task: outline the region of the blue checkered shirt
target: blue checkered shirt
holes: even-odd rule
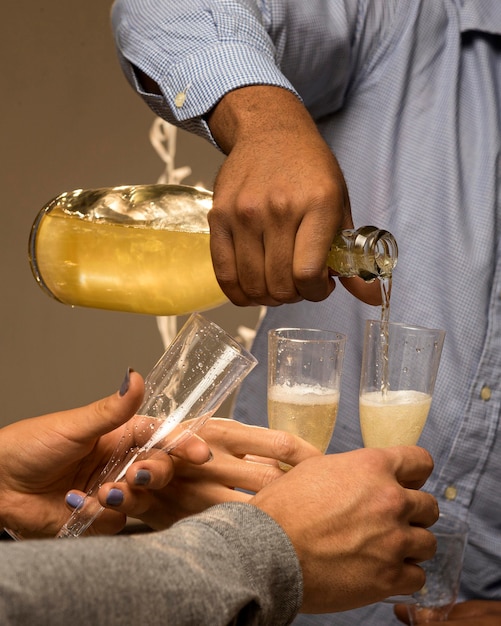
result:
[[[501,599],[501,214],[501,0],[118,0],[114,6],[113,21],[119,55],[130,82],[157,114],[178,125],[212,140],[203,117],[229,89],[255,83],[279,85],[300,95],[341,164],[349,187],[355,225],[374,224],[393,232],[401,254],[394,276],[390,319],[445,329],[447,334],[430,416],[420,441],[434,456],[436,467],[426,486],[439,500],[441,508],[469,518],[471,529],[462,579],[461,598]],[[349,336],[340,409],[330,451],[342,451],[361,446],[357,398],[364,319],[378,317],[379,310],[362,304],[339,288],[323,303],[304,302],[268,310],[252,348],[261,362],[241,388],[234,417],[248,423],[266,424],[266,330],[279,326],[314,326],[341,331]],[[391,607],[383,604],[331,616],[298,616],[297,624],[382,625],[396,624]],[[162,97],[143,92],[133,69],[138,67],[160,84]]]

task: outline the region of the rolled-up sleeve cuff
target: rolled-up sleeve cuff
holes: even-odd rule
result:
[[[134,89],[138,92],[155,114],[175,125],[204,137],[216,145],[204,117],[220,100],[227,93],[238,88],[251,85],[270,85],[285,88],[299,97],[291,83],[285,78],[271,58],[251,46],[231,43],[219,44],[210,50],[205,49],[203,58],[195,55],[184,57],[183,61],[172,65],[160,76],[147,68],[140,68],[158,84],[162,95],[154,94],[146,92],[137,77],[133,63],[122,56],[121,60],[125,72]],[[231,72],[226,71],[226,67],[232,67]]]

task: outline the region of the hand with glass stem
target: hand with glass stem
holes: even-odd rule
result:
[[[433,464],[429,453],[417,447],[354,451],[335,455],[323,455],[301,439],[287,433],[237,424],[229,420],[209,420],[205,434],[210,443],[225,440],[211,454],[207,443],[193,436],[174,460],[163,452],[158,459],[142,461],[129,469],[125,482],[118,485],[124,499],[117,510],[105,512],[93,529],[92,533],[115,532],[123,526],[126,514],[151,506],[150,518],[158,514],[161,503],[152,501],[152,492],[161,493],[164,508],[183,506],[178,516],[189,514],[189,501],[201,497],[200,510],[216,502],[245,501],[261,509],[281,526],[293,545],[301,565],[304,590],[303,610],[310,613],[343,610],[382,599],[392,593],[411,593],[423,585],[424,574],[418,563],[431,557],[435,548],[434,536],[427,529],[438,517],[437,500],[420,489],[430,474]],[[82,485],[82,492],[107,461],[122,432],[121,425],[132,418],[142,399],[143,379],[132,371],[126,378],[120,392],[85,407],[21,421],[0,430],[3,454],[0,465],[1,525],[23,532],[23,536],[53,536],[68,513],[63,498],[70,485]],[[135,478],[145,471],[150,475],[149,489],[135,484]],[[285,475],[280,471],[273,456],[296,466]],[[258,492],[254,496],[234,490],[233,486],[246,486]]]
[[[138,374],[128,370],[120,390],[110,396],[82,407],[15,422],[0,430],[1,455],[0,462],[0,491],[2,502],[0,524],[25,538],[34,537],[53,537],[68,517],[68,507],[65,503],[65,496],[70,489],[79,488],[85,491],[104,467],[123,433],[123,424],[133,417],[142,400],[144,389],[143,378]],[[159,459],[149,459],[134,464],[129,468],[123,488],[129,495],[140,488],[145,472],[153,477],[153,485],[165,485],[173,475],[172,458],[165,455]],[[92,530],[90,534],[115,533],[122,529],[126,521],[126,513],[108,510]],[[193,438],[176,452],[194,463],[205,463],[210,456],[209,445],[197,438]],[[79,503],[74,493],[68,497],[68,505]]]
[[[128,370],[120,391],[87,406],[19,421],[0,429],[1,456],[0,461],[0,492],[2,503],[0,525],[19,534],[21,538],[40,537],[54,537],[68,517],[68,511],[79,505],[86,492],[105,466],[121,438],[126,424],[132,424],[143,397],[144,383],[139,373]],[[282,474],[273,459],[263,463],[243,460],[246,454],[283,457],[293,465],[317,451],[295,438],[270,433],[265,429],[244,426],[225,419],[207,427],[206,431],[215,442],[224,441],[217,449],[226,451],[221,460],[221,451],[210,474],[201,474],[199,500],[193,504],[190,499],[190,475],[195,473],[193,469],[213,458],[209,445],[199,437],[194,435],[168,455],[157,449],[151,457],[136,462],[128,468],[124,481],[117,484],[104,484],[98,493],[101,504],[108,508],[85,534],[114,534],[124,527],[127,515],[141,518],[155,528],[164,528],[189,513],[202,510],[220,501],[245,499],[243,495],[226,485],[230,485],[256,491]],[[185,476],[164,493],[173,477],[176,463],[181,461]],[[182,483],[180,503],[162,500]]]

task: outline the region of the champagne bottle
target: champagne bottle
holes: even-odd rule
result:
[[[180,185],[151,184],[66,192],[59,195],[41,209],[32,226],[29,243],[29,260],[34,277],[45,292],[60,302],[71,305],[158,315],[180,315],[216,307],[227,301],[215,278],[210,252],[207,214],[212,205],[212,193],[198,188]],[[354,231],[341,231],[335,239],[327,263],[341,276],[361,276],[368,281],[392,271],[397,259],[397,245],[390,233],[371,227],[364,227]]]

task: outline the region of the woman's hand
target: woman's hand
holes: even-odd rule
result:
[[[83,494],[91,486],[106,464],[122,437],[125,423],[133,417],[142,400],[144,389],[143,378],[135,372],[128,372],[120,391],[108,397],[83,407],[19,421],[0,430],[0,497],[1,501],[0,524],[26,538],[54,536],[70,515],[71,509],[65,503],[65,495],[69,489],[79,489]],[[137,472],[141,470],[150,472],[154,477],[154,485],[164,485],[172,476],[174,468],[171,457],[163,453],[160,460],[153,459],[132,465],[127,472],[127,478],[133,490]],[[90,534],[119,532],[127,520],[124,512],[108,510],[91,527]],[[210,455],[208,445],[196,438],[179,452],[193,463],[203,463]]]
[[[285,432],[254,426],[249,426],[224,418],[211,418],[198,433],[208,444],[212,452],[212,460],[202,465],[195,465],[187,458],[184,450],[175,449],[177,457],[173,459],[175,470],[174,477],[166,484],[165,479],[159,481],[160,471],[155,478],[152,473],[145,489],[133,489],[121,483],[103,485],[99,493],[100,502],[105,506],[111,506],[110,497],[117,510],[139,518],[155,530],[163,529],[182,518],[201,511],[213,505],[228,501],[247,501],[265,486],[285,474],[278,466],[278,460],[293,466],[312,456],[321,455],[318,450],[300,438]],[[193,436],[187,443],[193,445],[199,437]]]

